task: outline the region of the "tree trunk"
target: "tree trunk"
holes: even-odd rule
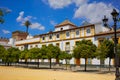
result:
[[[56,58],[56,64],[59,64],[59,60],[60,59]]]
[[[39,67],[39,58],[38,60],[38,69]]]
[[[87,58],[85,58],[85,70],[86,72],[87,62]]]
[[[28,68],[28,61],[29,60],[25,59],[25,63]]]
[[[66,71],[67,69],[67,59],[65,59],[66,63]]]
[[[26,32],[28,35],[28,26],[26,26]]]
[[[111,58],[109,56],[109,71],[110,73],[111,63]]]
[[[50,70],[51,68],[51,58],[49,59],[50,63]]]
[[[9,62],[7,62],[7,66],[9,66]]]

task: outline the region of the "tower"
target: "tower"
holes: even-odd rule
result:
[[[12,32],[12,38],[13,38],[17,41],[26,39],[26,38],[28,34],[26,32],[20,31],[16,31]]]

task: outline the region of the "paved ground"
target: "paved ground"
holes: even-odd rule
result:
[[[114,73],[104,73],[88,72],[74,72],[67,70],[68,71],[64,70],[59,70],[51,69],[53,70],[47,69],[32,69],[24,68],[8,67],[0,66],[0,80],[115,80],[115,78]]]

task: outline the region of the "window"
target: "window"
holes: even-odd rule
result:
[[[23,47],[21,47],[21,50],[23,50]]]
[[[60,29],[63,30],[63,28]]]
[[[90,29],[87,29],[87,33],[90,33]]]
[[[36,48],[38,48],[38,45],[35,45]]]
[[[69,32],[66,32],[66,37],[69,37],[70,36]]]
[[[70,51],[70,44],[71,43],[67,42],[66,43],[65,51]]]
[[[55,43],[57,44],[55,45],[59,47],[59,43]]]
[[[76,35],[79,35],[79,30],[76,30]]]
[[[80,41],[76,41],[75,44],[76,46],[79,45]]]
[[[105,40],[99,40],[99,43],[102,44],[102,42]]]
[[[51,36],[50,34],[49,39],[52,39],[52,35]]]
[[[89,57],[87,60],[87,64],[91,64],[92,62],[92,61]]]
[[[47,45],[42,45],[42,47],[45,47]]]
[[[42,40],[45,40],[45,37],[42,37]]]
[[[66,41],[66,45],[69,45],[71,43],[67,42]]]
[[[32,45],[29,47],[32,48]]]
[[[56,34],[56,37],[59,38],[59,34]]]

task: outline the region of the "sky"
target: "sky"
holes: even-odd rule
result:
[[[32,23],[31,24],[29,28],[29,34],[35,36],[33,35],[43,34],[48,32],[52,30],[53,31],[56,25],[62,22],[67,19],[74,23],[75,25],[79,26],[83,25],[81,24],[86,21],[93,24],[96,23],[101,22],[104,15],[108,16],[109,22],[112,22],[112,18],[110,13],[112,12],[113,8],[115,8],[119,13],[120,9],[120,0],[0,0],[0,8],[5,8],[11,12],[7,14],[5,14],[4,19],[5,20],[4,24],[0,24],[0,37],[4,37],[8,38],[12,37],[12,32],[19,30],[20,31],[26,31],[26,27],[23,25],[26,20],[28,20]]]

